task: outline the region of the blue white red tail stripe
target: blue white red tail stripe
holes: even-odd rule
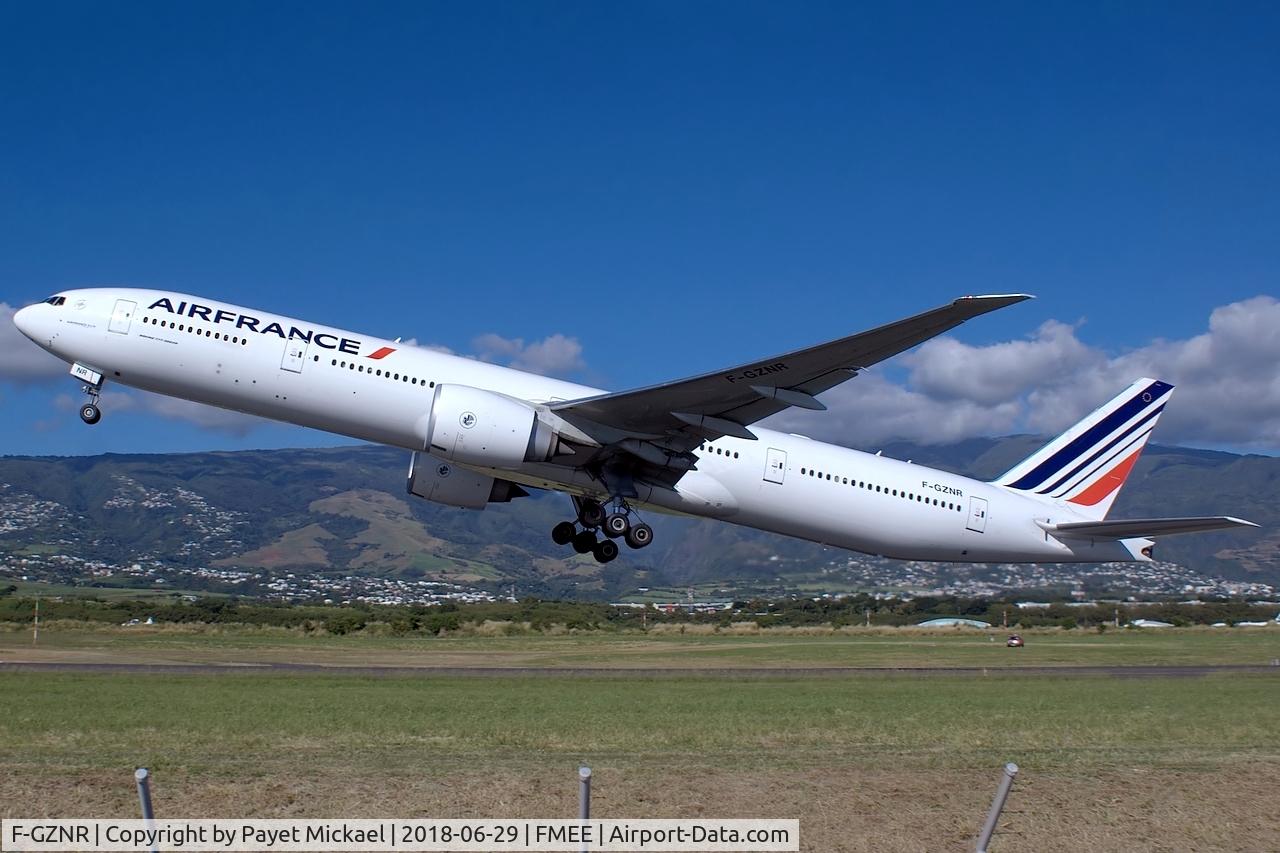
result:
[[[1142,379],[1133,383],[1123,392],[995,481],[1001,485],[1054,503],[1063,502],[1072,505],[1074,511],[1092,518],[1103,518],[1140,454],[1168,400],[1173,386],[1159,380]]]
[[[1054,493],[1083,472],[1094,467],[1100,467],[1112,458],[1123,453],[1136,443],[1145,441],[1154,428],[1154,421],[1164,409],[1164,404],[1146,414],[1137,422],[1127,428],[1105,446],[1082,462],[1052,484],[1036,491],[1042,494]]]
[[[1020,476],[1016,482],[1008,483],[1011,488],[1023,490],[1033,489],[1068,466],[1139,412],[1149,408],[1172,390],[1173,385],[1155,380],[1141,380],[1133,385],[1143,384],[1142,389],[1133,394],[1134,386],[1097,411],[1059,439],[1066,438],[1082,426],[1087,427],[1082,434],[1072,437],[1069,442],[1033,468]],[[1055,448],[1056,441],[1045,449]],[[1098,421],[1090,423],[1100,415],[1104,415]],[[1117,408],[1113,408],[1118,401],[1123,403]],[[1013,470],[1024,468],[1025,462]]]

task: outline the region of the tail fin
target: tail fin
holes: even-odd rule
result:
[[[995,481],[1000,485],[1054,502],[1064,501],[1090,520],[1104,518],[1145,445],[1173,389],[1172,384],[1145,378],[1136,381],[1117,396]]]

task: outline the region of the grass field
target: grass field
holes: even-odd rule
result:
[[[53,625],[42,631],[39,647],[32,647],[30,628],[0,631],[0,661],[29,660],[100,662],[311,662],[335,664],[402,666],[677,668],[967,667],[1189,665],[1237,664],[1268,665],[1280,658],[1280,627],[1245,629],[1113,630],[1100,634],[1090,631],[1022,631],[1027,647],[1008,650],[999,631],[946,630],[935,632],[889,629],[838,633],[787,629],[737,634],[667,631],[644,634],[589,634],[554,636],[465,636],[438,638],[351,635],[315,636],[279,629],[198,626],[66,627]]]
[[[153,768],[160,813],[185,817],[549,817],[575,814],[576,766],[586,762],[596,771],[595,814],[614,817],[799,817],[805,851],[970,850],[1004,761],[1014,760],[1023,768],[993,850],[1266,850],[1280,833],[1272,775],[1280,753],[1280,674],[1163,678],[1016,674],[1006,663],[1252,663],[1279,656],[1277,632],[1253,632],[1178,631],[1156,634],[1030,634],[1028,648],[1017,652],[968,635],[460,638],[446,641],[359,637],[309,638],[260,632],[196,634],[55,631],[32,653],[29,634],[0,634],[0,658],[85,655],[132,661],[289,659],[298,662],[547,665],[551,672],[486,677],[259,672],[182,675],[138,673],[0,672],[0,816],[133,816],[132,770],[138,764]],[[988,672],[921,678],[899,673],[815,678],[803,665],[988,666]],[[795,667],[786,676],[719,672],[731,666]],[[684,672],[650,676],[625,673],[636,666],[687,666]],[[597,678],[558,669],[617,665],[619,674]]]

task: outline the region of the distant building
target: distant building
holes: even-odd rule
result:
[[[991,624],[984,621],[952,617],[946,617],[928,620],[917,625],[917,627],[935,628],[958,627],[969,627],[981,629],[987,629],[992,627]]]

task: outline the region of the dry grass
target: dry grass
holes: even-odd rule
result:
[[[1172,629],[1164,631],[1023,631],[1027,648],[1008,651],[999,632],[858,628],[832,632],[817,628],[751,630],[752,626],[733,626],[716,634],[714,626],[656,625],[649,633],[583,634],[574,631],[529,635],[529,623],[489,621],[450,637],[390,636],[382,624],[354,636],[323,636],[296,629],[226,625],[107,626],[55,621],[42,626],[39,647],[32,647],[29,627],[0,626],[0,661],[121,663],[208,662],[260,663],[285,662],[387,666],[686,668],[956,667],[1001,668],[1014,666],[1267,664],[1280,658],[1280,628],[1236,629]]]
[[[666,771],[594,766],[593,814],[603,817],[799,817],[804,851],[969,851],[999,778],[999,769],[933,771],[906,769],[825,768],[807,771],[702,769],[695,764]],[[1237,851],[1270,849],[1280,830],[1270,764],[1245,764],[1208,770],[1117,769],[1087,775],[1026,771],[1018,779],[993,845],[993,851]],[[178,817],[332,818],[337,817],[546,818],[576,815],[576,773],[573,764],[554,768],[434,773],[426,767],[421,774],[351,775],[338,771],[233,779],[176,769],[155,776],[154,797],[159,814]],[[81,772],[70,777],[0,774],[0,812],[21,817],[133,817],[137,807],[128,767],[117,773]]]

